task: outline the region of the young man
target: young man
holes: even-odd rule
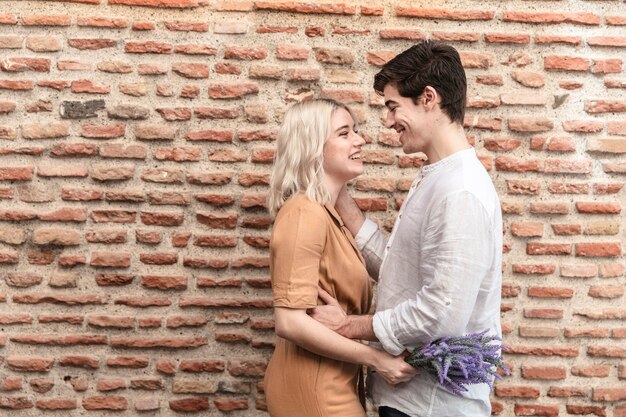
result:
[[[404,153],[424,152],[428,159],[407,195],[388,241],[373,222],[366,219],[344,189],[335,206],[359,245],[371,276],[378,279],[377,309],[373,316],[346,316],[328,294],[320,290],[320,297],[327,304],[310,310],[311,316],[342,335],[356,339],[376,341],[388,352],[399,355],[444,336],[457,336],[489,329],[491,334],[501,335],[500,314],[502,238],[502,224],[500,203],[491,179],[466,139],[463,124],[466,96],[466,78],[458,52],[448,45],[427,41],[413,46],[387,63],[375,77],[374,89],[383,95],[388,112],[386,124],[398,132]],[[391,387],[374,373],[370,377],[370,391],[382,417],[489,416],[491,410],[488,384],[471,385],[462,397],[443,390],[432,375],[422,372],[406,383]]]

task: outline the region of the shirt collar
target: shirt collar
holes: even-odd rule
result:
[[[432,164],[423,165],[421,172],[424,177],[433,173],[440,171],[444,169],[452,163],[458,160],[462,159],[471,155],[475,155],[475,150],[472,146],[471,148],[461,150],[454,153]]]
[[[331,216],[338,224],[341,227],[345,226],[344,225],[343,221],[332,205],[328,203],[327,202],[324,206]]]

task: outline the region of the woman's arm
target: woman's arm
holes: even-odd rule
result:
[[[385,352],[346,338],[325,327],[307,315],[306,310],[281,307],[275,307],[275,329],[278,336],[286,339],[316,354],[340,361],[365,365],[374,369],[386,381],[391,384],[396,384],[410,380],[416,373],[415,368],[405,362],[402,356],[395,357]]]

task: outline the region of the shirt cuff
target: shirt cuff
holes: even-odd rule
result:
[[[398,356],[406,350],[404,346],[400,343],[391,330],[391,316],[392,310],[384,310],[374,314],[373,319],[373,329],[377,338],[382,345],[385,351],[395,356]]]
[[[363,224],[355,237],[355,241],[360,251],[365,247],[367,243],[378,229],[378,227],[375,222],[367,218]]]

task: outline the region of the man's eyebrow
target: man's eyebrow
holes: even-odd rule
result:
[[[386,100],[385,102],[385,106],[388,107],[392,104],[396,104],[398,103],[393,100]]]

